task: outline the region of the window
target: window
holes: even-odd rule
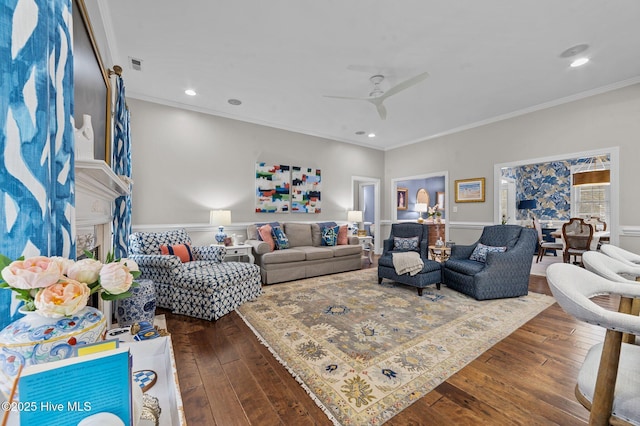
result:
[[[601,185],[588,185],[572,186],[571,197],[571,216],[584,218],[597,217],[608,223],[610,222],[610,185]],[[572,175],[577,172],[579,167],[572,167]],[[604,163],[605,169],[609,169],[609,163]],[[602,168],[602,164],[598,164],[598,168]],[[585,171],[583,167],[580,171]],[[594,165],[591,169],[595,169]]]

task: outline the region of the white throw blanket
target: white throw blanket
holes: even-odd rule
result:
[[[408,251],[406,252],[402,252],[392,253],[392,259],[395,270],[398,275],[402,275],[408,273],[413,276],[420,272],[424,265],[419,253],[414,251]]]

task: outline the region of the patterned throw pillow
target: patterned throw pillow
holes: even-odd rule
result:
[[[189,262],[194,260],[193,257],[190,246],[189,244],[178,244],[174,245],[161,245],[160,247],[162,255],[174,255],[178,256],[183,263]]]
[[[256,223],[255,225],[257,230],[261,227],[265,225],[270,225],[272,229],[280,226],[279,222],[275,221],[276,222],[262,223]],[[258,232],[257,239],[260,241],[264,241],[260,233],[261,232]]]
[[[405,238],[399,237],[394,237],[394,250],[398,250],[417,251],[419,250],[419,239],[416,235],[416,237]]]
[[[339,227],[339,230],[337,238],[337,244],[340,245],[347,245],[348,243],[348,225],[343,225]]]
[[[318,222],[319,228],[320,226],[321,236],[321,246],[325,246],[327,245],[325,240],[322,236],[327,228],[332,228],[337,226],[338,225],[334,222]]]
[[[272,235],[274,239],[275,245],[276,250],[281,250],[289,248],[289,241],[286,235],[282,229],[278,226],[279,227],[274,227],[272,230]]]
[[[270,246],[270,251],[274,251],[275,247],[275,242],[272,235],[272,229],[271,225],[267,224],[258,228],[258,234],[261,238],[262,241],[266,243]]]
[[[326,227],[322,228],[321,234],[323,245],[330,246],[336,246],[338,237],[339,230],[340,226],[336,226],[332,227]]]
[[[505,246],[496,247],[498,246],[489,246],[479,243],[475,248],[469,259],[480,262],[485,263],[488,252],[503,252],[507,251]]]

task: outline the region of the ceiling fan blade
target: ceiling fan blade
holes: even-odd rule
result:
[[[398,93],[424,80],[429,76],[428,72],[424,72],[394,86],[385,92],[380,98],[386,98]]]
[[[380,117],[380,119],[385,120],[387,115],[387,111],[385,106],[383,104],[383,100],[385,100],[381,97],[378,97],[374,98],[368,98],[367,100],[375,106]]]
[[[323,97],[339,99],[356,100],[367,100],[370,98],[357,97],[341,96],[327,95],[323,95]]]

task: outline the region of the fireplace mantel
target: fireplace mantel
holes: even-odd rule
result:
[[[102,160],[75,160],[76,186],[76,227],[83,227],[110,223],[112,219],[113,202],[117,197],[130,194],[130,187],[112,171],[110,167]]]

